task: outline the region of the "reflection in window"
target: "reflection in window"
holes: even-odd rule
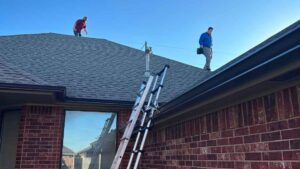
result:
[[[67,111],[66,110],[65,124],[63,145],[63,149],[62,162],[61,169],[109,169],[113,160],[115,154],[116,142],[116,113],[98,112]]]

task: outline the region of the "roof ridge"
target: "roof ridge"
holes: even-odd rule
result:
[[[160,57],[160,58],[168,60],[174,62],[182,64],[186,66],[187,66],[197,69],[202,70],[204,69],[191,65],[178,61],[159,55],[155,54],[152,54],[153,56]],[[122,46],[138,51],[143,52],[145,52],[141,50],[136,48],[132,47],[122,44],[109,40],[105,39],[101,39],[106,41],[107,41],[107,42],[116,44]]]
[[[115,44],[121,46],[137,51],[141,52],[145,52],[141,50],[137,48],[136,48],[126,45],[113,41],[104,38],[88,37],[79,37],[83,40],[90,40],[88,39],[94,40],[105,41],[109,43]],[[1,35],[0,37],[20,36],[41,35],[55,35],[69,37],[75,37],[72,35],[58,33],[50,32],[48,33],[42,33],[26,34],[8,35],[3,36]],[[196,69],[202,71],[203,71],[203,69],[192,65],[175,60],[159,55],[155,54],[153,54],[153,56],[168,60],[169,61],[184,65],[185,66],[192,67],[190,68]]]

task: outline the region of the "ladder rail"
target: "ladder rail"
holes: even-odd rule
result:
[[[137,121],[141,112],[143,113],[140,121],[139,128],[132,151],[130,157],[129,161],[127,165],[127,169],[130,169],[135,157],[134,169],[137,169],[145,143],[150,127],[152,123],[154,114],[157,110],[159,105],[158,104],[158,99],[160,95],[163,85],[168,68],[169,70],[169,65],[165,65],[163,69],[159,72],[155,74],[155,81],[154,79],[154,75],[149,75],[147,83],[142,83],[145,85],[140,88],[138,96],[134,104],[129,120],[126,124],[125,130],[121,139],[120,144],[117,151],[114,159],[110,169],[118,169],[121,163],[122,159],[127,147],[131,137]],[[152,86],[151,92],[149,96],[147,105],[144,106],[145,100],[149,93],[151,86]],[[150,118],[146,123],[146,117]]]
[[[137,169],[142,153],[141,151],[143,150],[144,146],[149,130],[150,124],[151,126],[152,118],[156,109],[152,108],[151,110],[149,122],[148,120],[147,125],[145,129],[145,132],[142,139],[139,150],[137,153],[137,155],[136,160],[134,165],[134,169]],[[161,90],[163,86],[163,84],[167,71],[169,67],[170,66],[166,65],[163,72],[162,78],[159,85],[158,89],[157,94],[154,101],[154,105],[157,109],[158,105],[158,100]]]
[[[133,130],[139,114],[141,111],[142,107],[149,92],[151,86],[153,82],[153,77],[154,76],[150,75],[147,82],[144,90],[142,96],[137,98],[139,101],[138,105],[135,104],[134,108],[131,114],[129,123],[127,123],[125,131],[121,140],[116,154],[112,164],[111,167],[111,169],[118,169],[124,154],[130,138],[132,134]],[[137,100],[136,101],[137,103]]]
[[[141,120],[140,128],[144,125],[145,117],[146,119],[147,112],[149,109],[152,101],[153,95],[154,95],[152,91],[154,90],[156,86],[158,81],[158,77],[160,76],[156,75],[154,83],[152,88],[151,93],[149,97],[147,105],[144,112],[143,113],[142,119]],[[141,133],[139,131],[138,133],[134,144],[133,151],[131,153],[129,161],[127,165],[127,169],[130,169],[131,164],[134,157],[135,153],[140,137]]]

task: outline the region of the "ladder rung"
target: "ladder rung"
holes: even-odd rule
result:
[[[143,128],[139,128],[140,133],[141,132],[144,132],[147,128],[149,131],[151,127],[141,127]]]
[[[162,76],[160,75],[166,70],[164,69],[171,67],[169,65],[165,65],[165,66],[161,71],[157,73],[158,76]]]
[[[154,94],[160,89],[158,88],[163,88],[164,86],[160,84],[159,84],[157,88],[156,88],[150,93]]]
[[[133,150],[132,153],[136,154],[140,152],[140,153],[144,153],[144,150]]]
[[[125,137],[120,139],[121,141],[125,140],[129,140],[130,139]]]

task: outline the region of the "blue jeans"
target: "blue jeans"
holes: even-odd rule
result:
[[[74,31],[74,35],[77,37],[81,37],[81,32],[79,30],[79,32],[75,30]]]

